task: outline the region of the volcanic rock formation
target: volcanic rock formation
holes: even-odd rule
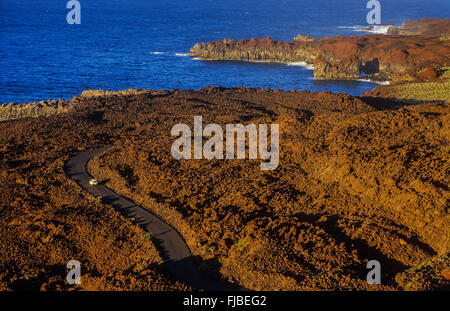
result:
[[[314,75],[315,79],[358,79],[363,76],[374,80],[413,81],[418,79],[417,74],[428,68],[437,72],[441,68],[450,64],[450,41],[445,39],[445,34],[449,32],[449,20],[433,20],[411,21],[405,23],[400,32],[410,34],[420,33],[419,35],[403,36],[371,35],[348,37],[339,36],[316,39],[309,36],[298,35],[292,42],[285,42],[268,37],[237,41],[232,39],[225,39],[214,42],[197,44],[191,48],[189,54],[204,60],[231,60],[277,62],[306,62],[315,66]],[[391,33],[395,35],[396,31],[392,28]]]
[[[387,34],[392,35],[403,35],[401,36],[410,35],[418,35],[422,34],[433,35],[450,35],[450,19],[440,19],[424,18],[424,19],[413,21],[415,20],[409,20],[404,23],[401,27],[396,27],[394,26],[390,27]]]

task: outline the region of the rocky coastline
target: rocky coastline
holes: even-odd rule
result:
[[[0,121],[13,120],[17,119],[30,118],[35,118],[43,116],[48,116],[62,113],[67,112],[71,110],[76,100],[67,101],[65,100],[60,99],[56,100],[52,100],[36,102],[28,103],[24,104],[16,103],[12,103],[4,104],[0,105]]]
[[[285,42],[268,37],[237,40],[231,39],[225,39],[214,42],[196,44],[191,48],[189,55],[204,60],[230,60],[286,63],[299,62],[314,65],[314,78],[330,80],[355,80],[363,78],[375,81],[409,82],[419,80],[419,75],[424,71],[433,71],[435,75],[431,79],[439,78],[441,68],[450,65],[450,41],[448,37],[450,33],[449,19],[424,19],[422,20],[405,22],[401,28],[391,27],[386,35],[381,34],[347,37],[338,36],[319,39],[303,35],[299,35],[290,42]]]
[[[82,92],[80,96],[76,96],[69,100],[58,99],[44,100],[38,102],[22,103],[10,103],[0,104],[0,122],[3,121],[30,118],[46,117],[59,114],[73,111],[75,106],[76,106],[86,98],[91,98],[109,96],[124,96],[135,95],[148,92],[146,90],[134,89],[127,89],[129,90],[117,91],[95,90],[86,90]]]

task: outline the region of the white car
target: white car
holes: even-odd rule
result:
[[[92,179],[89,181],[89,185],[94,186],[98,185],[98,180],[96,179]]]

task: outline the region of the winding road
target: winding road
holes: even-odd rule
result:
[[[109,149],[111,147],[105,147],[83,152],[69,159],[66,163],[65,169],[68,176],[82,187],[95,196],[102,197],[102,201],[111,205],[118,211],[127,217],[131,218],[146,231],[150,233],[170,274],[176,279],[189,285],[194,288],[199,289],[217,291],[231,290],[231,287],[216,280],[214,280],[201,273],[196,267],[191,253],[186,243],[179,233],[171,226],[153,214],[148,210],[119,195],[112,190],[100,183],[95,186],[89,186],[89,180],[93,178],[87,171],[87,163],[95,156]]]

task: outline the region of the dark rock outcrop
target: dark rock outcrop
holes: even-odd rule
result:
[[[280,40],[276,41],[269,37],[264,38],[253,38],[249,40],[244,39],[239,41],[232,39],[219,40],[215,42],[197,44],[190,50],[189,55],[198,57],[205,60],[231,60],[254,61],[280,62],[303,61],[309,63],[313,63],[318,53],[318,49],[315,47],[314,40],[307,42],[310,44],[304,44],[305,42],[296,41],[288,42],[284,42]]]
[[[360,76],[360,68],[358,59],[354,56],[350,56],[339,61],[334,62],[330,62],[326,60],[326,58],[321,55],[315,59],[314,66],[314,77],[317,79],[335,79],[339,80],[352,79],[358,79]]]
[[[305,35],[299,34],[293,39],[293,41],[298,42],[311,42],[316,40],[318,40],[309,35]]]

